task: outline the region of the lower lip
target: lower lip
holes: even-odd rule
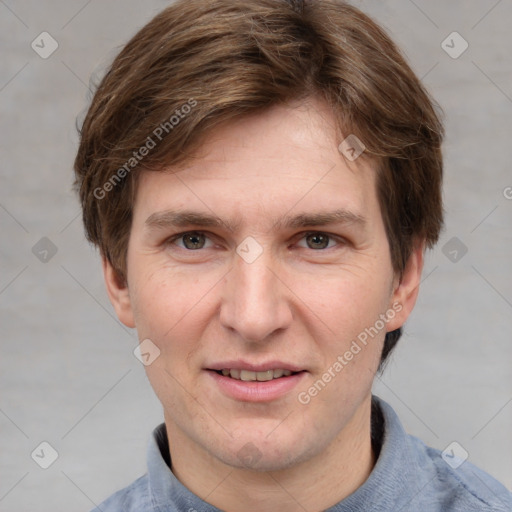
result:
[[[269,381],[244,381],[221,375],[212,370],[208,370],[207,372],[225,395],[236,400],[248,402],[265,402],[275,400],[289,393],[302,379],[307,372],[301,372]]]

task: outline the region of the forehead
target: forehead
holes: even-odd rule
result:
[[[341,208],[360,216],[371,216],[376,213],[375,164],[367,158],[358,158],[354,163],[344,158],[338,148],[341,138],[337,133],[335,120],[327,105],[315,98],[299,104],[278,105],[259,113],[234,120],[217,128],[206,137],[199,151],[184,164],[159,171],[141,171],[136,197],[134,216],[140,220],[165,209],[188,209],[192,206],[219,216],[234,214],[240,219],[247,215],[277,219],[285,213]]]

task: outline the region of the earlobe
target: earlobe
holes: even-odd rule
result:
[[[112,265],[105,256],[102,256],[102,266],[107,293],[119,319],[124,325],[131,328],[135,328],[134,316],[131,301],[127,284],[122,282]]]
[[[425,246],[423,241],[415,244],[414,248],[410,255],[403,273],[400,280],[396,284],[391,298],[390,305],[397,313],[393,318],[388,321],[387,330],[389,332],[399,328],[403,325],[409,316],[413,309],[419,292],[419,288],[424,261],[424,252]]]

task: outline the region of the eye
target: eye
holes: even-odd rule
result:
[[[205,233],[198,231],[191,231],[177,234],[168,240],[168,244],[176,245],[181,248],[188,251],[196,251],[202,249],[208,248],[213,246],[213,243]],[[341,244],[343,241],[331,235],[321,232],[309,232],[304,234],[298,245],[314,250],[319,250],[328,249]],[[304,239],[307,245],[305,246],[301,244]]]
[[[175,244],[184,249],[189,250],[196,250],[205,248],[208,240],[209,240],[207,236],[203,233],[198,231],[192,231],[178,234],[169,240],[169,243]]]
[[[334,240],[332,236],[325,233],[319,232],[311,232],[305,234],[301,241],[306,239],[307,248],[315,250],[320,250],[330,248],[338,243]]]

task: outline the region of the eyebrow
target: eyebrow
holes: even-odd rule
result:
[[[226,228],[230,231],[235,231],[240,227],[241,221],[238,220],[234,222],[226,221],[215,215],[192,211],[182,211],[166,210],[152,214],[145,220],[145,229],[152,231],[173,227],[184,228],[192,225],[202,227]],[[282,219],[277,220],[273,225],[273,229],[279,229],[286,228],[293,229],[334,224],[355,224],[364,227],[367,222],[363,216],[345,209],[337,209],[333,211],[300,213],[294,216],[286,216]]]

